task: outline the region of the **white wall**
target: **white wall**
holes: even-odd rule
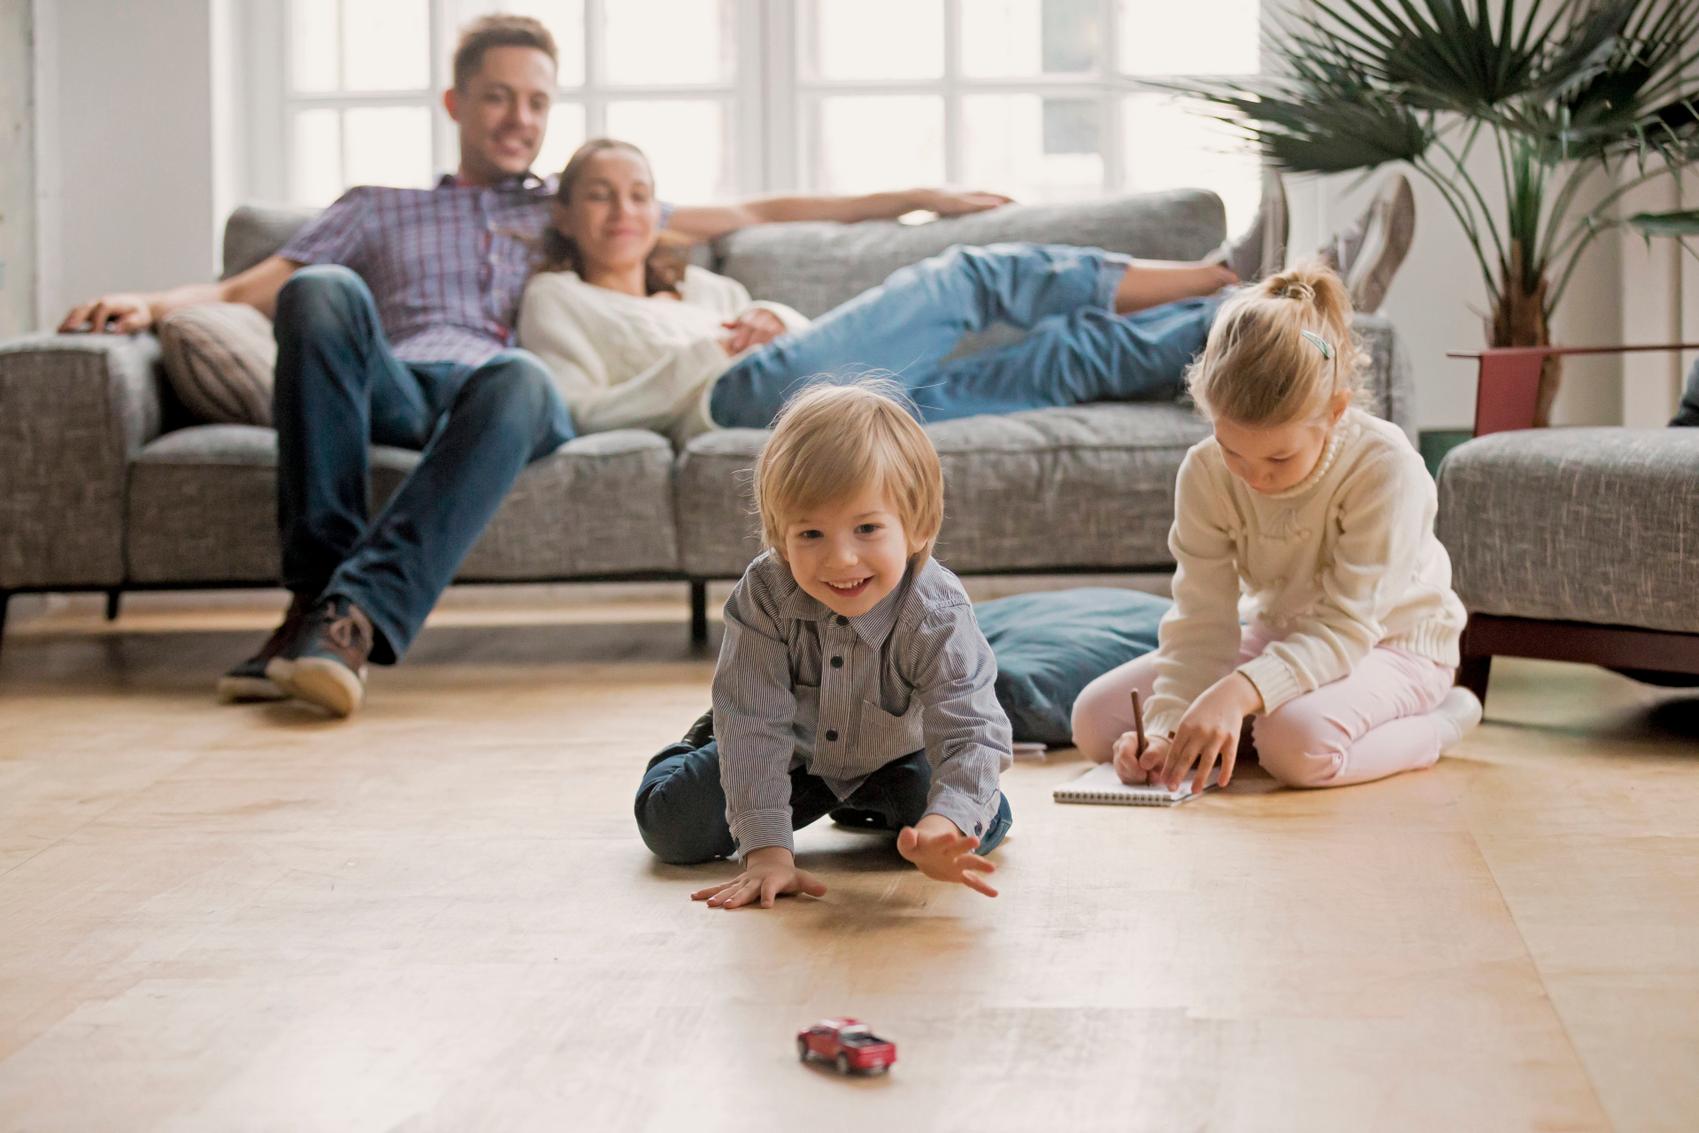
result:
[[[0,178],[0,339],[24,333],[37,324],[35,119],[32,0],[0,0],[0,170],[5,172]]]
[[[218,224],[214,154],[213,0],[51,0],[38,5],[38,64],[41,76],[41,318],[54,322],[72,303],[110,289],[154,289],[213,277]]]

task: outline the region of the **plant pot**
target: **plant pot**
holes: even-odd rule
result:
[[[1546,311],[1548,280],[1543,272],[1539,274],[1532,287],[1528,287],[1519,268],[1519,248],[1512,246],[1512,262],[1503,266],[1498,300],[1491,312],[1486,328],[1488,346],[1495,347],[1549,346],[1551,342]],[[1551,410],[1561,382],[1561,358],[1547,357],[1542,364],[1533,424],[1539,428],[1549,427]]]

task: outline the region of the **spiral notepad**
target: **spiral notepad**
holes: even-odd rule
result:
[[[1121,782],[1112,764],[1106,763],[1095,766],[1077,778],[1053,789],[1053,798],[1055,802],[1141,806],[1173,806],[1197,796],[1192,792],[1190,778],[1172,792],[1162,785],[1129,785]],[[1210,784],[1204,791],[1214,790],[1216,785]]]

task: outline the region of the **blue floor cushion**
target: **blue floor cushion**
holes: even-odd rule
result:
[[[975,605],[977,619],[998,660],[996,696],[1010,719],[1015,741],[1071,744],[1070,716],[1075,699],[1092,679],[1157,647],[1158,623],[1173,604],[1169,599],[1131,590],[1111,588],[1080,588],[1016,595]]]

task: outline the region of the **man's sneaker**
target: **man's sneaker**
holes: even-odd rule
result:
[[[1280,175],[1272,170],[1264,173],[1261,201],[1251,223],[1238,237],[1223,243],[1212,260],[1228,267],[1242,283],[1251,283],[1281,270],[1285,263],[1289,222],[1286,197]]]
[[[1413,238],[1415,211],[1413,192],[1409,180],[1402,175],[1395,175],[1352,224],[1340,232],[1319,253],[1321,259],[1338,272],[1348,288],[1355,309],[1362,313],[1372,313],[1380,307],[1395,274],[1409,251]]]
[[[339,717],[349,717],[362,703],[369,657],[374,641],[373,626],[366,614],[345,597],[333,597],[319,601],[309,613],[306,627],[293,648],[272,659],[266,670],[268,676],[291,695],[318,706]]]
[[[305,626],[307,614],[311,607],[311,597],[295,593],[281,623],[267,639],[258,652],[225,672],[216,684],[219,702],[232,703],[278,701],[291,695],[267,674],[268,664],[291,648]]]

